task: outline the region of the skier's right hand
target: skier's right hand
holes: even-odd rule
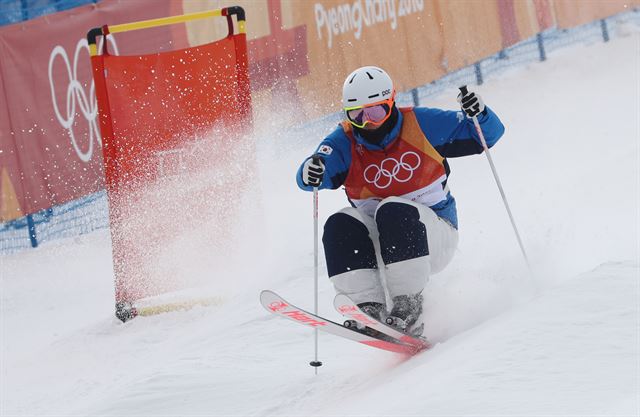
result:
[[[304,184],[308,186],[319,187],[322,182],[323,176],[325,171],[325,167],[321,157],[316,154],[314,154],[305,161],[303,165],[302,176],[302,180]]]

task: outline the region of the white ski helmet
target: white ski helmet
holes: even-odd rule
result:
[[[372,66],[366,66],[357,69],[350,74],[345,80],[343,87],[343,108],[345,109],[367,105],[385,100],[395,98],[395,92],[393,83],[390,77],[385,71],[378,67]]]

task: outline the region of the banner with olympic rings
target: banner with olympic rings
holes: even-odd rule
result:
[[[102,165],[102,141],[97,119],[98,111],[86,37],[87,29],[105,22],[126,22],[133,18],[142,19],[167,16],[182,8],[174,2],[157,2],[153,0],[137,0],[128,2],[106,1],[0,28],[0,221],[6,221],[79,198],[104,188],[104,175]],[[150,52],[156,50],[187,46],[186,35],[171,28],[154,28],[134,42],[127,42],[128,33],[109,39],[109,48],[115,54],[128,54]]]

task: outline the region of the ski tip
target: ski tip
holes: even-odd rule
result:
[[[289,307],[289,303],[273,291],[269,290],[263,290],[260,295],[260,301],[263,307],[273,313],[281,312],[280,311]]]
[[[334,298],[334,305],[336,308],[341,305],[346,304],[354,304],[350,297],[344,294],[340,293],[338,293]]]
[[[270,300],[280,299],[281,297],[271,290],[265,289],[260,292],[260,300],[264,305],[264,303],[269,301]]]

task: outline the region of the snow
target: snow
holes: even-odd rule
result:
[[[548,61],[512,70],[476,89],[503,120],[508,131],[492,153],[534,269],[529,277],[485,157],[481,156],[452,160],[450,186],[458,202],[461,236],[459,250],[449,268],[431,279],[426,295],[427,336],[437,344],[433,349],[409,359],[327,335],[320,335],[320,358],[324,363],[316,376],[308,363],[313,357],[313,331],[268,314],[258,303],[259,290],[269,287],[300,307],[313,308],[312,195],[297,190],[292,179],[298,164],[332,126],[286,138],[272,124],[258,140],[259,185],[247,224],[238,226],[235,250],[249,259],[241,265],[218,266],[207,261],[192,266],[190,272],[211,276],[216,283],[193,294],[218,296],[223,301],[212,306],[147,317],[121,324],[113,316],[113,274],[109,234],[106,230],[45,245],[38,249],[1,257],[1,344],[0,415],[265,416],[346,416],[473,415],[477,416],[640,415],[640,249],[639,245],[640,181],[640,32],[634,30],[608,42],[550,52]],[[321,264],[319,312],[334,320],[340,319],[331,307],[333,291]],[[347,203],[342,192],[320,192],[320,222]],[[422,105],[455,109],[455,88]]]

